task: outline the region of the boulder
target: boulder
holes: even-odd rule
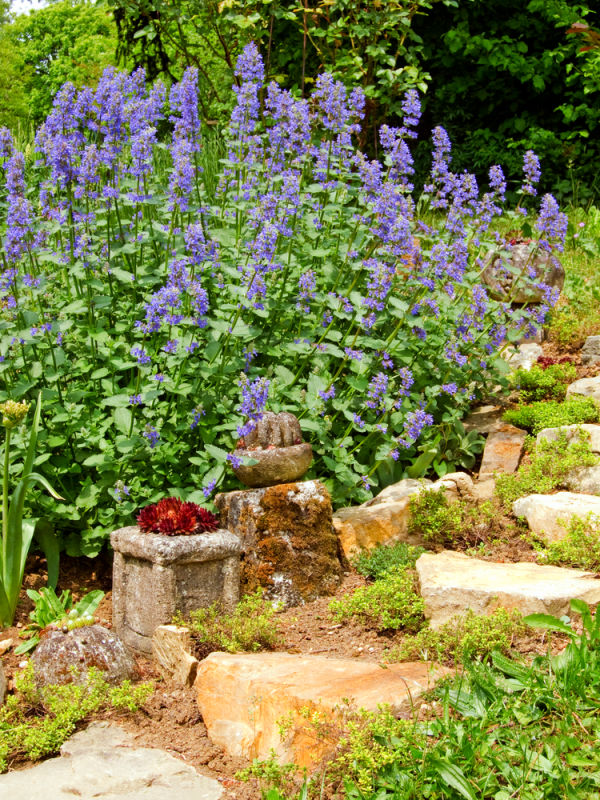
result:
[[[591,513],[600,517],[600,498],[589,494],[582,494],[571,492],[560,492],[552,495],[535,494],[520,498],[513,503],[512,509],[515,516],[525,518],[530,529],[535,535],[549,542],[561,540],[566,537],[571,518],[575,516],[584,517]]]
[[[247,759],[267,758],[273,748],[282,763],[293,762],[301,767],[314,765],[334,744],[329,736],[319,736],[319,728],[328,723],[340,734],[343,723],[343,714],[349,703],[354,707],[375,711],[380,704],[390,704],[394,713],[410,711],[423,693],[434,685],[436,680],[449,673],[447,669],[423,662],[386,665],[385,669],[379,664],[360,660],[280,653],[241,654],[211,653],[199,666],[195,685],[199,707],[210,739],[233,756],[241,756]],[[310,719],[314,712],[319,715],[319,727],[311,728]],[[282,740],[279,722],[285,726],[286,733]]]
[[[506,360],[514,370],[521,369],[529,371],[537,361],[539,357],[543,355],[543,350],[540,344],[533,342],[526,342],[520,344],[515,348],[509,350],[506,356]]]
[[[581,360],[583,364],[592,365],[600,363],[600,335],[595,335],[591,336],[588,336],[581,351]]]
[[[542,441],[548,441],[550,442],[557,441],[563,433],[568,442],[578,439],[581,433],[585,434],[583,438],[589,442],[592,452],[600,454],[600,425],[596,424],[582,424],[580,425],[569,425],[551,428],[545,428],[538,433],[536,440],[536,446],[539,446]]]
[[[94,667],[100,670],[106,680],[112,683],[119,683],[126,679],[134,677],[136,666],[120,638],[114,632],[95,624],[67,630],[52,630],[43,635],[31,658],[33,665],[35,680],[38,687],[52,684],[85,683],[88,668]]]
[[[512,245],[507,244],[503,249],[492,253],[488,259],[482,274],[482,281],[490,288],[490,293],[494,299],[516,303],[540,303],[545,301],[544,289],[538,285],[542,284],[561,291],[564,285],[565,273],[561,263],[555,256],[537,247],[533,242],[518,242]]]
[[[566,397],[579,396],[590,397],[600,404],[600,376],[595,376],[597,377],[582,378],[569,385],[566,392]]]
[[[600,602],[600,583],[593,573],[525,562],[513,563],[495,563],[472,558],[461,553],[445,551],[438,554],[425,553],[416,562],[421,594],[425,602],[425,614],[433,628],[438,628],[454,616],[464,614],[468,609],[479,615],[491,615],[497,608],[517,609],[524,615],[535,613],[544,613],[559,617],[569,612],[571,599],[578,598],[593,606]]]
[[[223,523],[241,539],[243,555],[241,566],[241,582],[245,592],[252,592],[259,586],[265,589],[267,597],[289,607],[335,592],[342,578],[342,567],[338,553],[338,543],[333,526],[331,500],[326,487],[318,481],[305,481],[252,490],[236,491],[216,496],[215,503],[221,514]]]
[[[577,468],[570,471],[565,478],[564,482],[566,487],[570,492],[583,494],[600,495],[600,464],[595,466]]]
[[[488,435],[483,453],[479,474],[480,480],[491,476],[495,473],[514,473],[518,468],[527,432],[509,424],[505,423],[499,426]]]

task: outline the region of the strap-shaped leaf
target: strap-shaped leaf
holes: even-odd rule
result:
[[[79,601],[75,607],[76,611],[82,616],[85,614],[93,615],[98,606],[102,600],[105,594],[102,590],[92,590]]]
[[[35,410],[32,424],[30,430],[29,442],[24,462],[23,469],[22,478],[26,478],[31,473],[35,456],[41,413],[41,408],[42,404],[41,399],[41,392],[39,392],[37,397]]]
[[[476,796],[473,791],[462,770],[445,758],[431,758],[430,763],[432,767],[440,776],[445,783],[452,788],[467,800],[477,800]]]
[[[48,575],[47,582],[48,586],[55,588],[57,584],[60,558],[60,548],[59,539],[54,530],[53,525],[47,520],[41,519],[36,522],[34,535],[42,550],[46,558]]]

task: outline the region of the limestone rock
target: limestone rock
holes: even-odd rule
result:
[[[600,363],[600,335],[596,335],[592,336],[588,336],[581,351],[581,360],[583,364],[593,365]]]
[[[432,485],[432,480],[424,479],[405,479],[390,485],[385,488],[373,498],[363,503],[361,507],[370,507],[386,503],[392,503],[397,502],[406,498],[421,490],[423,487]]]
[[[550,542],[565,539],[570,519],[574,516],[584,517],[590,513],[600,517],[600,498],[592,495],[569,492],[561,492],[551,495],[530,495],[514,501],[512,509],[515,516],[525,518],[531,531],[536,535]],[[560,524],[561,519],[564,524]]]
[[[565,435],[568,442],[578,439],[581,431],[584,435],[583,438],[589,442],[592,452],[600,454],[600,425],[596,424],[583,424],[579,425],[569,425],[551,428],[545,428],[538,433],[535,446],[539,446],[542,441],[547,441],[552,442],[558,440],[562,433]]]
[[[569,385],[566,392],[567,397],[571,397],[576,395],[590,397],[600,404],[600,376],[595,376],[597,377],[582,378]]]
[[[600,582],[594,574],[578,570],[522,562],[516,563],[499,563],[482,561],[456,552],[444,551],[438,554],[424,553],[416,563],[422,596],[425,602],[425,614],[433,628],[439,627],[456,615],[464,614],[469,609],[479,615],[490,615],[499,607],[519,610],[522,614],[543,613],[560,617],[569,611],[571,598],[579,598],[592,605],[600,603]]]
[[[309,766],[316,763],[333,744],[319,737],[300,713],[302,709],[321,712],[328,721],[342,720],[340,710],[348,698],[356,708],[376,710],[378,705],[388,703],[396,713],[410,709],[424,691],[450,670],[424,663],[389,664],[384,670],[379,664],[350,659],[335,659],[316,656],[279,653],[239,654],[212,653],[200,663],[195,685],[201,714],[211,740],[232,755],[250,759],[267,757],[273,748],[282,763],[293,762],[300,766]],[[282,742],[277,722],[282,720],[291,722],[287,738]]]
[[[175,685],[181,687],[193,685],[197,672],[198,660],[192,655],[191,632],[187,627],[174,625],[161,625],[155,631],[152,638],[152,656],[162,674]]]
[[[482,280],[490,289],[490,293],[495,299],[517,303],[539,303],[545,301],[544,290],[537,285],[541,283],[561,291],[565,281],[565,273],[561,263],[555,256],[537,248],[532,243],[520,242],[513,245],[508,245],[500,251],[492,253],[486,264],[482,274]],[[529,274],[533,269],[534,275]]]
[[[577,468],[570,471],[565,478],[565,486],[570,492],[593,495],[600,495],[600,464],[595,466]]]
[[[72,737],[61,747],[61,756],[44,761],[31,768],[0,775],[0,797],[16,800],[47,800],[49,793],[54,800],[115,800],[120,797],[129,800],[164,800],[171,797],[180,800],[219,800],[224,790],[218,781],[201,775],[192,767],[161,750],[150,748],[134,748],[132,736],[116,725],[98,721]]]
[[[312,600],[319,596],[335,593],[342,577],[342,566],[339,559],[337,538],[333,529],[331,500],[326,487],[317,480],[216,495],[215,502],[221,513],[224,524],[241,538],[244,555],[241,566],[241,580],[244,591],[251,592],[261,585],[269,598],[289,606]]]
[[[41,687],[49,684],[84,683],[88,668],[94,667],[102,671],[106,680],[115,684],[134,676],[136,666],[120,638],[114,632],[95,624],[74,629],[70,631],[53,630],[43,635],[31,658],[33,665],[36,684]],[[78,670],[76,675],[71,670],[74,666]]]
[[[526,431],[505,423],[490,433],[486,441],[479,473],[480,478],[490,476],[496,473],[513,473],[517,470],[521,456],[524,442],[527,435]]]
[[[543,355],[543,350],[540,344],[533,342],[521,343],[515,348],[509,350],[506,359],[513,369],[521,369],[529,371],[537,361],[539,357]]]

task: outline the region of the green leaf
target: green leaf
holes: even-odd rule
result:
[[[214,445],[210,444],[205,444],[204,449],[214,458],[220,463],[225,463],[227,458],[228,452]]]
[[[525,616],[523,621],[531,627],[558,631],[566,634],[574,638],[576,635],[572,628],[554,616],[538,613]]]
[[[451,787],[467,800],[477,800],[476,796],[473,792],[470,785],[461,769],[445,758],[437,758],[431,757],[429,763],[447,785]]]
[[[105,593],[101,590],[93,590],[87,594],[76,604],[75,609],[80,615],[88,614],[92,616],[101,602],[105,595]]]
[[[128,437],[132,422],[132,413],[129,407],[117,407],[114,411],[114,417],[115,425],[120,432]]]
[[[55,588],[57,584],[58,579],[60,555],[60,542],[51,523],[48,520],[40,519],[35,522],[34,536],[38,542],[46,558],[48,575],[47,582],[48,586]]]

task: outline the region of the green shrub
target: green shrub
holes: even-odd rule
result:
[[[508,652],[512,645],[514,637],[525,632],[526,628],[521,615],[518,611],[499,608],[491,616],[478,616],[470,610],[464,615],[454,617],[438,629],[424,628],[415,635],[405,637],[401,643],[390,651],[386,659],[391,662],[413,660],[433,660],[453,663],[457,665],[469,659],[487,657],[492,651]]]
[[[511,378],[511,386],[519,390],[522,401],[526,403],[550,399],[557,400],[564,400],[567,385],[576,379],[576,369],[574,365],[566,363],[564,364],[554,364],[544,368],[536,363],[530,370],[518,369]]]
[[[329,607],[336,621],[341,622],[354,618],[378,630],[395,629],[418,630],[423,623],[424,602],[418,593],[415,571],[404,567],[398,567],[385,574],[373,584],[356,590],[352,593],[331,601]]]
[[[592,398],[586,397],[572,396],[561,402],[555,401],[540,401],[508,411],[504,415],[505,421],[518,427],[526,429],[536,436],[543,428],[548,428],[574,424],[596,423],[600,418],[599,408]]]
[[[273,649],[281,639],[273,618],[278,608],[263,598],[261,589],[253,594],[243,597],[232,613],[224,613],[218,602],[207,608],[202,608],[191,612],[189,625],[196,640],[204,645],[206,650],[223,650],[233,653],[243,651],[257,651],[263,649]]]
[[[574,567],[596,571],[600,571],[600,518],[592,513],[583,518],[575,516],[570,519],[568,523],[563,523],[567,531],[565,538],[545,545],[538,542],[532,542],[538,553],[539,560],[552,564]]]
[[[487,540],[497,529],[497,514],[491,502],[485,502],[474,504],[462,499],[454,501],[449,500],[444,489],[422,491],[410,498],[410,520],[408,526],[408,534],[421,536],[426,543],[441,546],[453,546],[461,544],[469,546],[474,546]]]
[[[398,567],[413,567],[420,555],[424,552],[424,548],[409,546],[404,541],[391,545],[380,545],[369,551],[362,551],[353,564],[356,570],[361,574],[374,580],[380,579],[388,572]]]
[[[0,708],[0,771],[6,771],[9,758],[20,756],[36,760],[55,753],[75,730],[78,723],[92,714],[110,708],[135,712],[153,691],[153,684],[146,683],[135,686],[128,680],[117,686],[112,686],[105,681],[100,671],[90,667],[85,683],[79,685],[47,686],[37,691],[31,661],[26,668],[16,679],[15,694],[7,696],[5,705]]]
[[[547,494],[562,486],[568,473],[579,467],[593,466],[600,460],[591,450],[590,443],[585,439],[585,435],[582,431],[579,438],[569,441],[565,433],[561,434],[557,440],[553,441],[542,440],[532,453],[530,462],[521,465],[517,473],[511,474],[499,474],[496,478],[496,494],[507,510],[517,498],[530,494]]]

